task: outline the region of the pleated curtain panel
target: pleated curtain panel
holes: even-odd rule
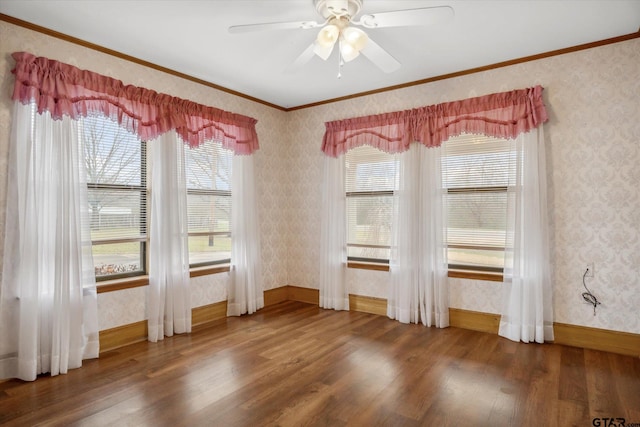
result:
[[[503,309],[499,334],[515,341],[540,342],[553,339],[552,287],[550,275],[543,124],[548,118],[542,96],[543,87],[527,88],[397,112],[327,122],[322,148],[326,156],[320,253],[320,299],[325,308],[348,309],[348,285],[346,281],[346,242],[345,207],[344,172],[339,171],[344,162],[343,155],[349,150],[367,144],[389,154],[399,153],[400,170],[399,187],[395,194],[395,205],[392,229],[390,265],[390,286],[387,309],[388,316],[401,322],[422,323],[427,326],[445,327],[449,325],[446,244],[446,209],[441,174],[441,144],[451,137],[463,134],[479,134],[511,140],[511,155],[517,158],[517,169],[509,186],[507,238],[505,253]]]
[[[234,223],[241,223],[232,230],[232,261],[229,294],[230,315],[249,313],[263,307],[258,220],[254,196],[253,153],[259,148],[254,119],[130,85],[109,77],[25,52],[17,52],[12,55],[16,62],[10,153],[2,283],[0,289],[0,377],[33,380],[41,373],[61,374],[82,365],[82,360],[97,357],[99,352],[96,284],[89,229],[86,173],[77,121],[91,115],[103,115],[134,134],[149,145],[151,196],[148,307],[149,341],[157,341],[165,336],[191,331],[191,306],[189,284],[184,144],[195,147],[209,140],[218,141],[238,159],[231,178],[240,185],[232,194]],[[242,187],[250,188],[248,197]]]

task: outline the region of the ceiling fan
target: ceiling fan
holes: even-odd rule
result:
[[[301,21],[262,23],[232,26],[227,29],[231,33],[240,33],[269,30],[300,29],[306,30],[316,28],[320,29],[314,42],[293,62],[292,67],[296,68],[306,64],[315,54],[324,60],[328,59],[337,45],[338,49],[339,70],[337,78],[341,77],[340,70],[342,65],[358,57],[360,53],[367,58],[383,71],[389,73],[396,71],[401,65],[394,57],[371,39],[365,31],[357,27],[362,27],[368,30],[389,27],[414,26],[428,25],[444,21],[452,17],[454,13],[452,8],[448,6],[427,7],[414,9],[392,11],[368,14],[364,14],[355,19],[363,6],[363,0],[313,0],[316,11],[325,20],[321,22],[311,21]]]

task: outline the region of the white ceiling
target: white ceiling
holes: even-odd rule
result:
[[[326,62],[316,57],[294,73],[285,71],[295,58],[313,42],[318,30],[283,30],[255,33],[231,34],[226,30],[232,25],[272,22],[311,20],[320,21],[311,0],[174,0],[0,0],[0,13],[51,29],[218,85],[284,108],[289,108],[488,65],[500,62],[638,32],[640,28],[640,0],[365,0],[361,14],[435,6],[448,5],[454,9],[455,17],[446,23],[431,26],[367,29],[368,35],[403,64],[397,72],[386,74],[378,69],[362,55],[343,67],[341,79],[337,79],[337,60],[335,52]]]

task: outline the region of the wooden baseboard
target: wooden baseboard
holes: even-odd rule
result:
[[[449,308],[450,326],[455,327],[489,333],[497,334],[499,325],[500,315],[453,308]],[[385,316],[387,315],[387,300],[383,298],[370,297],[350,294],[349,297],[351,311],[356,311],[363,312]]]
[[[288,286],[288,300],[297,301],[312,304],[319,305],[319,290],[317,289],[306,288],[294,286]]]
[[[554,323],[555,344],[559,344],[588,349],[599,350],[619,354],[640,357],[640,334],[635,334],[580,326],[560,323]],[[450,326],[494,334],[498,333],[500,318],[499,314],[486,313],[454,308],[449,308]],[[355,295],[350,295],[350,310],[382,315],[386,315],[386,299]]]
[[[192,309],[192,327],[196,327],[209,322],[226,318],[227,314],[227,301],[220,302],[198,307]]]
[[[449,308],[449,326],[496,334],[498,333],[500,319],[500,315],[453,308]]]
[[[143,321],[137,322],[109,329],[99,331],[100,353],[116,349],[128,345],[147,340],[148,334],[147,320]],[[227,301],[220,302],[198,307],[192,308],[192,327],[196,328],[204,324],[214,321],[226,318],[227,310]],[[264,291],[265,306],[272,305],[288,300],[288,288],[287,286],[270,290]]]
[[[264,291],[264,300],[265,306],[269,306],[277,304],[288,300],[288,286],[281,287]]]
[[[559,344],[620,354],[640,357],[640,334],[636,334],[593,328],[554,322],[555,343]],[[148,335],[147,320],[100,331],[100,353],[104,352],[146,340]],[[500,315],[453,308],[449,308],[450,326],[495,334],[498,333]],[[319,290],[315,289],[293,286],[286,286],[264,291],[265,307],[289,300],[319,305]],[[226,318],[227,303],[224,301],[192,309],[192,320],[194,328],[212,321]],[[386,316],[387,299],[356,295],[349,295],[350,309],[354,311],[362,312]]]
[[[147,340],[148,334],[148,330],[147,321],[145,320],[105,330],[99,332],[100,352],[101,353],[109,351],[135,343]]]
[[[387,316],[387,300],[382,298],[369,297],[351,294],[349,296],[349,303],[350,311],[364,312],[383,316]]]
[[[386,315],[387,299],[350,294],[349,297],[350,310],[353,311],[364,312],[379,315]],[[293,286],[287,286],[288,289],[287,300],[302,302],[317,305],[319,305],[319,290],[317,289],[308,288]]]
[[[102,353],[132,344],[147,340],[148,336],[148,324],[146,319],[138,322],[100,331],[99,333],[100,349],[100,353]],[[192,325],[194,328],[206,323],[216,320],[226,318],[227,301],[220,302],[199,307],[192,309]]]
[[[623,332],[559,323],[554,323],[554,334],[555,338],[554,343],[577,347],[604,351],[637,357],[640,357],[640,334],[635,334]]]

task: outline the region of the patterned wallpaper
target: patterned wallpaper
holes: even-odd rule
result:
[[[61,61],[119,79],[127,83],[151,89],[219,108],[253,117],[258,120],[257,129],[261,147],[256,154],[256,177],[259,196],[258,206],[260,217],[261,240],[263,245],[263,268],[265,290],[287,285],[287,239],[286,234],[287,216],[283,214],[284,208],[289,202],[283,187],[282,162],[287,146],[283,141],[280,131],[286,126],[286,113],[227,93],[210,88],[92,50],[0,21],[0,104],[0,230],[4,229],[4,212],[6,204],[6,185],[8,140],[10,132],[11,101],[10,96],[13,85],[11,52],[24,51]],[[101,330],[146,319],[146,288],[99,294],[99,325]],[[196,307],[225,300],[228,274],[216,274],[192,279],[192,306]],[[0,250],[4,246],[0,239]]]
[[[314,188],[321,186],[322,166],[321,143],[325,121],[400,110],[542,84],[550,121],[545,125],[549,194],[549,217],[553,250],[555,321],[564,323],[636,333],[640,331],[640,164],[640,38],[628,41],[455,78],[292,112],[289,122],[291,148],[287,155],[291,166],[291,182],[294,186],[291,210],[295,218],[289,229],[289,283],[317,289],[319,278],[317,262],[318,255],[320,192]],[[500,313],[502,299],[500,283],[453,279],[450,283],[450,306],[457,308],[492,313]],[[389,273],[349,271],[350,293],[386,298]],[[594,262],[595,277],[586,284],[602,303],[594,317],[592,307],[583,301],[582,273],[589,262]]]
[[[640,72],[640,39],[633,40],[475,74],[287,113],[6,23],[0,22],[0,154],[0,227],[4,219],[7,150],[11,105],[8,95],[12,86],[10,52],[23,50],[63,61],[138,85],[257,118],[261,147],[256,157],[265,289],[289,285],[317,288],[319,279],[318,258],[320,195],[323,157],[320,148],[325,121],[411,108],[536,85],[543,85],[550,119],[546,127],[550,208],[555,280],[554,305],[557,322],[635,333],[640,333],[640,233]],[[100,330],[145,319],[145,292],[142,288],[99,295]],[[451,279],[451,307],[491,313],[500,312],[501,297],[498,283]],[[192,303],[194,307],[225,300],[227,274],[193,278]],[[348,275],[350,291],[355,294],[385,298],[389,273],[350,270]],[[595,277],[586,283],[602,303],[594,317],[592,307],[582,301],[582,274],[588,262],[595,263]]]

